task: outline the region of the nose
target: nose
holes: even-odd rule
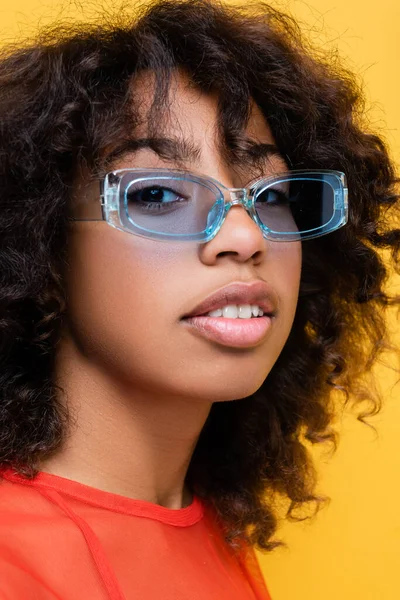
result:
[[[224,221],[219,231],[213,239],[206,243],[200,245],[200,255],[201,259],[204,263],[209,265],[216,264],[221,257],[229,256],[237,262],[246,262],[251,260],[256,263],[261,262],[266,253],[267,245],[268,241],[264,238],[260,228],[251,217],[246,210],[247,202],[242,190],[231,190],[231,200],[225,207],[226,212]]]

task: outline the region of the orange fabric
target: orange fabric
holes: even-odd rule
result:
[[[238,560],[223,539],[210,507],[195,496],[191,505],[179,510],[169,509],[149,502],[131,499],[106,492],[57,476],[41,473],[32,480],[25,479],[8,470],[2,473],[3,478],[0,482],[0,600],[76,600],[89,598],[93,600],[222,600],[270,600],[254,551],[250,549]]]

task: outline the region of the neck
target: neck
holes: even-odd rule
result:
[[[109,492],[154,503],[168,508],[177,509],[187,506],[192,502],[192,496],[185,484],[185,478],[194,449],[212,404],[189,398],[173,398],[138,388],[131,384],[119,381],[108,372],[81,355],[70,339],[64,339],[58,350],[55,373],[55,382],[62,387],[65,393],[59,400],[67,405],[70,418],[68,431],[62,446],[50,457],[41,463],[41,471],[64,477]]]

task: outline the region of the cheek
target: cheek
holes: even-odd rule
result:
[[[102,314],[106,318],[124,320],[128,314],[150,312],[155,309],[163,290],[162,275],[173,263],[173,257],[163,256],[162,263],[156,252],[151,252],[151,247],[144,250],[135,238],[135,244],[131,243],[122,232],[94,228],[83,235],[77,234],[71,238],[70,251],[70,270],[67,284],[70,292],[71,305],[90,308],[89,317],[94,313]]]
[[[191,284],[186,275],[192,271],[185,264],[174,245],[158,244],[108,228],[94,226],[83,233],[77,232],[71,236],[69,254],[70,267],[67,276],[69,323],[75,337],[79,337],[80,345],[86,347],[86,351],[93,354],[104,352],[105,359],[121,366],[127,361],[132,365],[132,360],[141,356],[147,348],[147,358],[159,352],[174,317],[178,320],[180,315],[180,306],[184,299],[184,292]]]

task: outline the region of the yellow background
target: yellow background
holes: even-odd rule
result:
[[[384,411],[372,421],[378,430],[378,436],[348,413],[340,423],[341,439],[338,451],[332,459],[315,450],[320,472],[319,491],[331,497],[331,504],[319,513],[316,521],[297,524],[284,523],[278,533],[290,547],[285,550],[278,549],[269,555],[258,554],[273,600],[400,600],[400,586],[398,576],[400,569],[400,396],[394,372],[382,366],[376,372],[385,397]],[[314,0],[308,3],[288,0],[277,5],[289,10],[302,21],[316,44],[337,46],[349,66],[362,76],[371,109],[369,114],[371,125],[379,130],[388,141],[395,159],[400,160],[400,115],[398,93],[400,74],[400,5],[394,0],[364,3],[359,0]],[[0,38],[5,42],[35,30],[38,24],[52,21],[59,16],[83,19],[96,8],[96,3],[82,3],[84,10],[76,2],[60,5],[53,0],[13,0],[11,9],[9,0],[0,0]],[[400,343],[400,335],[395,315],[388,320],[396,342]],[[391,288],[399,290],[398,280],[393,279]]]

